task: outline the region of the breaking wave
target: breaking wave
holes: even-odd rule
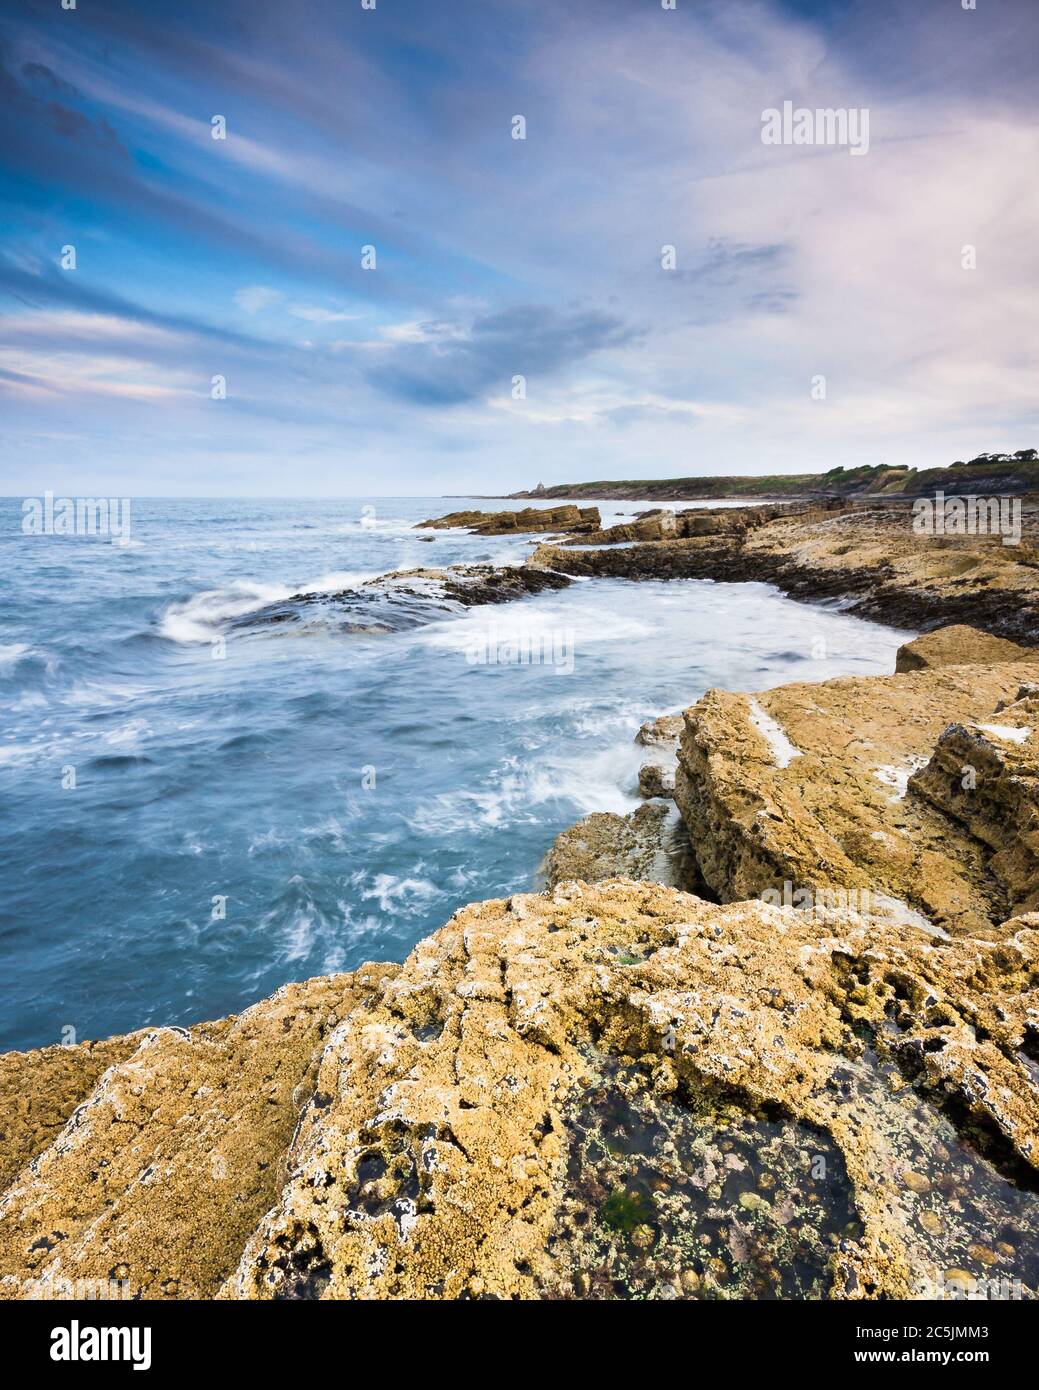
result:
[[[225,588],[202,591],[183,601],[172,604],[164,611],[159,624],[160,635],[174,642],[186,645],[208,643],[225,631],[229,624],[263,610],[271,604],[284,602],[300,595],[318,593],[335,593],[359,587],[366,580],[375,576],[368,573],[351,571],[331,571],[313,580],[292,586],[247,580],[236,580]]]

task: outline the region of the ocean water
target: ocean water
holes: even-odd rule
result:
[[[452,509],[511,505],[467,499],[364,498],[334,501],[134,501],[127,543],[97,536],[23,535],[21,498],[0,501],[0,1049],[21,1048],[222,1016],[261,998],[287,980],[398,958],[466,901],[534,888],[540,863],[555,834],[588,811],[634,808],[640,755],[632,740],[642,720],[692,703],[711,685],[753,690],[796,679],[891,671],[902,632],[862,621],[836,608],[793,603],[765,584],[588,580],[509,604],[467,610],[418,598],[392,619],[361,582],[403,567],[464,562],[518,563],[532,538],[484,538],[441,532],[424,544],[413,522]],[[603,505],[606,525],[640,510],[632,503]]]

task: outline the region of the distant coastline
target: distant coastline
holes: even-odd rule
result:
[[[826,472],[785,475],[736,476],[728,475],[655,479],[637,479],[554,484],[505,494],[507,500],[529,499],[688,500],[743,498],[778,500],[785,498],[872,497],[918,497],[941,489],[951,494],[976,492],[1024,494],[1039,491],[1039,460],[1035,449],[1024,449],[1009,455],[981,455],[969,461],[921,470],[905,466],[866,465],[848,470],[840,466]]]

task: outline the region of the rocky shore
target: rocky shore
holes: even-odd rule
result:
[[[1039,1297],[1039,592],[1029,522],[1020,548],[972,536],[929,542],[906,531],[906,512],[837,505],[650,514],[636,536],[589,528],[573,544],[541,545],[505,589],[586,574],[767,580],[803,597],[842,597],[859,611],[929,630],[900,649],[895,672],[750,693],[718,690],[642,728],[644,805],[628,817],[595,813],[556,839],[542,867],[544,891],[468,905],[399,963],[289,985],[236,1018],[0,1057],[0,1297],[56,1297],[87,1285],[141,1298],[906,1298]],[[403,584],[443,591],[446,572],[415,571]],[[457,580],[504,598],[502,581]]]
[[[858,615],[895,625],[921,629],[961,622],[1030,646],[1039,640],[1039,523],[1034,505],[1023,506],[1020,544],[1004,544],[1000,535],[923,535],[914,530],[912,509],[905,504],[869,505],[837,501],[820,504],[699,510],[649,515],[639,524],[652,532],[644,537],[600,532],[598,548],[585,548],[593,536],[574,538],[575,544],[538,544],[529,563],[561,574],[642,579],[700,578],[724,582],[765,581],[798,599],[838,601]]]
[[[344,633],[399,631],[442,618],[446,612],[515,600],[546,591],[568,587],[571,578],[542,567],[480,564],[458,565],[441,568],[419,567],[383,574],[342,591],[300,592],[243,615],[233,624],[236,631],[261,630],[274,625],[305,629],[311,620]]]
[[[236,1019],[187,1030],[155,1030],[121,1041],[122,1056],[97,1078],[84,1055],[83,1097],[61,1128],[56,1114],[24,1117],[20,1149],[35,1156],[12,1177],[0,1208],[0,1288],[7,1297],[59,1297],[64,1289],[113,1281],[134,1297],[314,1298],[927,1297],[983,1279],[1039,1288],[1035,983],[1039,962],[1039,917],[1005,922],[999,943],[963,937],[939,944],[928,933],[840,908],[811,913],[752,900],[721,906],[661,885],[621,879],[470,905],[404,962],[291,986]],[[59,1060],[54,1050],[4,1058],[4,1085],[36,1095]]]
[[[486,513],[479,511],[460,511],[419,523],[416,529],[465,529],[475,534],[490,536],[523,533],[543,533],[547,531],[573,533],[585,531],[598,531],[600,524],[600,514],[597,507],[580,508],[575,505],[564,505],[554,508],[528,508],[517,511],[505,511]]]

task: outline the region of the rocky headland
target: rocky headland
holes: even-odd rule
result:
[[[838,1298],[1039,1297],[1039,588],[1028,535],[1019,548],[972,536],[929,541],[907,532],[905,512],[815,505],[643,516],[638,536],[580,531],[576,543],[536,547],[528,574],[768,580],[801,597],[832,598],[926,632],[903,646],[891,675],[800,683],[758,693],[718,690],[642,728],[644,804],[629,816],[595,813],[557,838],[542,867],[544,891],[467,905],[403,961],[293,984],[228,1020],[0,1057],[0,1297],[50,1297],[91,1286],[142,1298]],[[403,584],[444,594],[445,572],[414,572]]]

